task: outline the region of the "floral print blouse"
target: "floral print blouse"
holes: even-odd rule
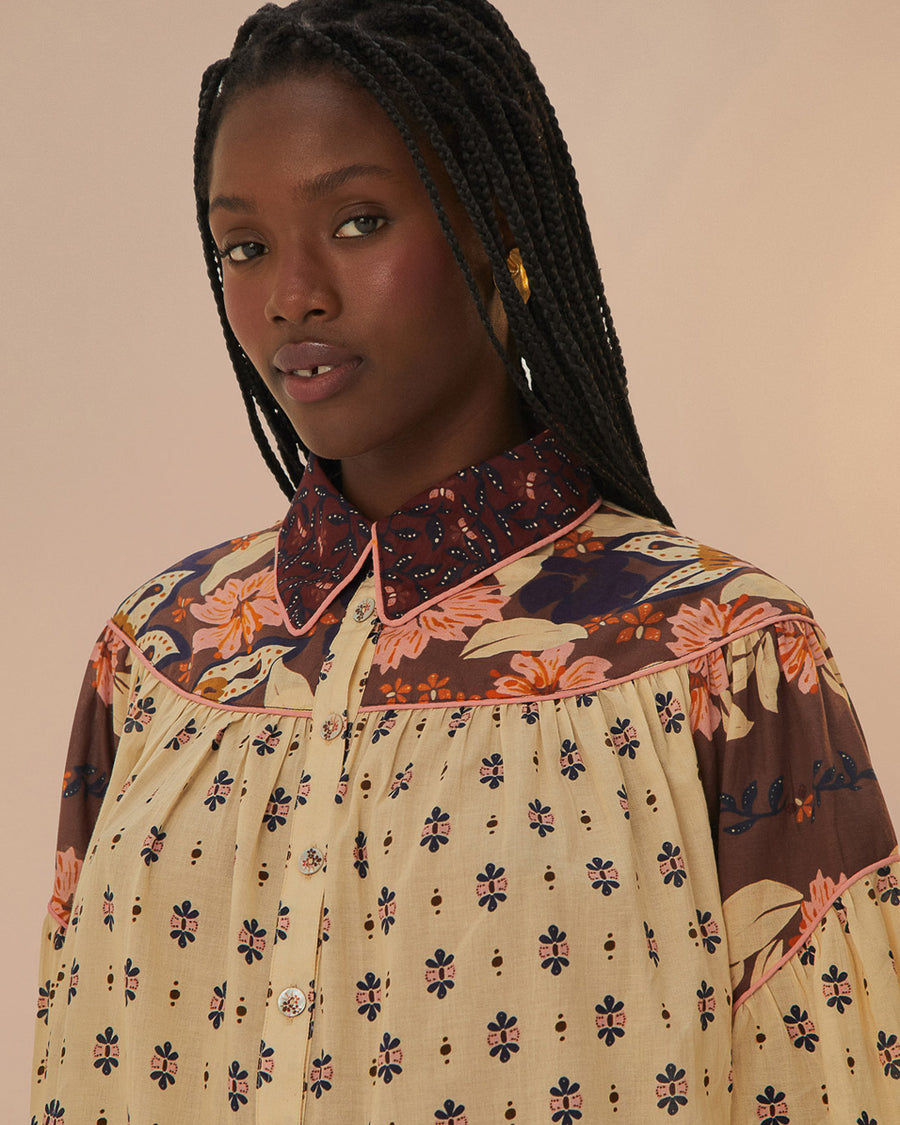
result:
[[[853,710],[820,628],[796,594],[748,564],[599,500],[587,474],[548,433],[455,476],[372,526],[349,505],[313,459],[282,526],[194,554],[137,589],[113,615],[95,647],[77,712],[64,781],[56,880],[43,939],[32,1121],[46,1125],[167,1125],[253,1121],[266,1125],[551,1125],[651,1121],[874,1125],[900,1121],[900,887],[896,843]]]

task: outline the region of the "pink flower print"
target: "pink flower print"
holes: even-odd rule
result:
[[[382,673],[397,667],[404,657],[414,659],[421,654],[431,639],[462,642],[468,639],[465,630],[477,627],[488,621],[502,621],[502,609],[509,600],[495,584],[477,583],[465,589],[452,594],[437,604],[425,609],[404,625],[386,626],[379,636],[374,661]]]
[[[812,626],[805,622],[778,622],[777,629],[777,647],[780,664],[787,679],[792,682],[796,680],[800,691],[805,694],[812,694],[818,692],[818,677],[817,668],[826,663],[826,656]]]
[[[545,695],[561,691],[584,691],[597,686],[611,665],[609,661],[599,657],[591,656],[582,657],[567,668],[566,663],[574,650],[574,642],[569,642],[537,654],[522,652],[513,656],[510,662],[511,674],[502,674],[496,670],[490,673],[495,678],[494,687],[487,692],[488,697],[504,697],[526,695]]]
[[[277,602],[274,569],[268,568],[243,580],[231,578],[205,598],[202,604],[191,604],[190,611],[198,619],[210,624],[212,628],[198,629],[193,638],[193,652],[208,648],[216,648],[216,656],[225,659],[234,656],[242,646],[249,652],[257,632],[265,625],[279,625],[283,616]]]
[[[826,876],[819,870],[814,881],[809,886],[809,899],[804,901],[800,904],[801,912],[801,923],[799,935],[791,939],[791,945],[804,941],[815,928],[835,896],[836,884],[830,877]],[[846,877],[841,873],[840,882]]]
[[[73,847],[69,847],[64,853],[57,850],[54,879],[54,885],[48,911],[62,927],[68,927],[74,894],[82,867],[82,861],[77,857]]]
[[[692,731],[701,733],[710,740],[721,722],[721,711],[712,701],[708,676],[705,671],[706,656],[694,663],[704,666],[700,672],[689,671],[690,699],[690,723]]]
[[[115,677],[114,668],[119,652],[124,646],[124,642],[109,626],[96,643],[92,652],[90,660],[92,671],[92,685],[100,698],[106,705],[111,704]]]

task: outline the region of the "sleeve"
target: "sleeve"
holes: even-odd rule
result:
[[[900,993],[896,957],[900,952],[900,872],[895,836],[852,705],[821,631],[798,606],[798,612],[708,654],[691,669],[692,720],[714,833],[733,988],[733,1123],[818,1123],[828,1116],[851,1125],[874,1125],[900,1121]]]
[[[77,884],[96,820],[108,786],[127,700],[130,658],[130,650],[116,630],[109,625],[101,635],[93,649],[76,708],[63,781],[53,885],[41,937],[35,1047],[35,1069],[40,1071],[46,1054],[50,1011],[59,994],[64,994],[66,989],[65,934],[70,923]]]

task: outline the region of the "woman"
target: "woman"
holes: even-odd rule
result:
[[[895,842],[847,696],[819,629],[794,593],[743,562],[677,535],[652,487],[626,399],[624,370],[566,148],[531,63],[493,8],[479,0],[422,4],[325,0],[262,10],[241,28],[232,54],[203,76],[195,158],[198,216],[214,292],[256,439],[292,503],[281,526],[192,555],[144,585],[122,604],[97,643],[76,720],[62,808],[57,883],[44,943],[34,1110],[37,1121],[337,1121],[377,1123],[630,1120],[659,1111],[691,1121],[810,1121],[889,1121],[900,1094],[900,1003],[892,953],[900,928]]]

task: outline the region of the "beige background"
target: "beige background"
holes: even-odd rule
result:
[[[826,627],[861,715],[895,818],[900,819],[900,762],[893,750],[897,688],[893,640],[900,607],[898,507],[900,334],[900,7],[895,0],[556,0],[502,0],[500,6],[535,57],[573,150],[631,377],[634,406],[660,491],[683,531],[752,559],[803,592]],[[276,521],[285,506],[250,440],[209,294],[192,214],[191,149],[196,92],[202,67],[228,50],[246,0],[42,0],[3,6],[0,22],[2,101],[0,237],[5,511],[2,674],[7,737],[3,771],[2,1069],[6,1119],[27,1121],[24,1090],[33,1012],[37,930],[50,884],[56,807],[68,725],[85,661],[107,614],[136,583],[191,550]]]

